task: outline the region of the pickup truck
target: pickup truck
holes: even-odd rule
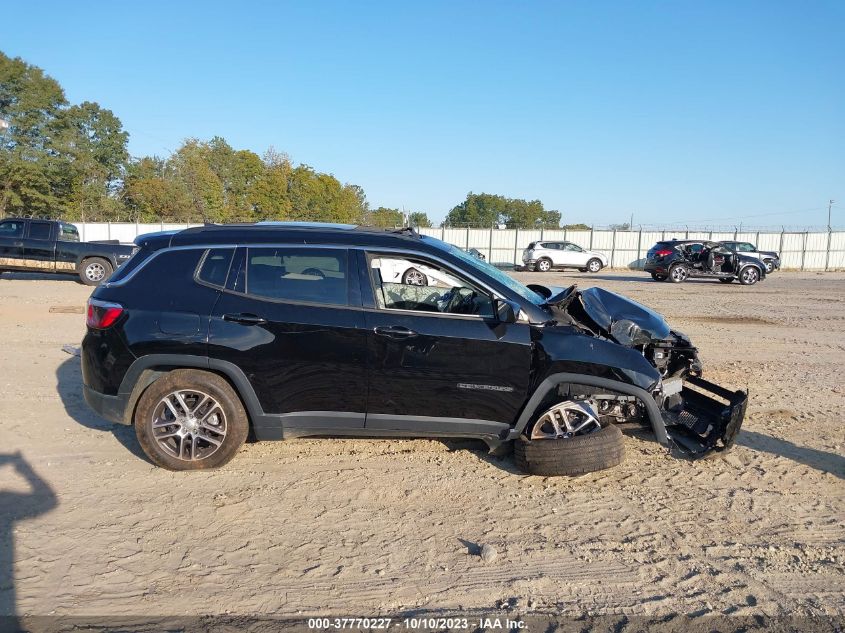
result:
[[[75,273],[85,285],[96,286],[107,280],[115,269],[130,258],[134,250],[133,245],[122,245],[117,242],[80,242],[77,226],[62,221],[35,219],[7,218],[0,221],[0,273],[7,271],[21,271],[51,273]]]

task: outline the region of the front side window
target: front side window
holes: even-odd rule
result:
[[[565,250],[575,252],[582,252],[582,248],[574,244],[570,243],[566,243],[565,248]]]
[[[72,225],[60,225],[60,230],[58,238],[60,241],[75,242],[79,242],[80,240],[78,231],[76,227]]]
[[[29,238],[37,240],[46,240],[50,238],[51,228],[51,224],[47,222],[31,222],[29,230]]]
[[[749,243],[743,243],[741,246],[740,250],[744,252],[755,252],[756,250],[755,246]]]
[[[12,220],[0,222],[0,237],[13,238],[20,238],[23,236],[24,228],[24,224],[22,221]]]
[[[246,293],[256,297],[281,301],[314,303],[346,306],[348,302],[347,283],[348,257],[346,249],[331,249],[286,247],[248,248],[246,271]]]
[[[380,309],[399,310],[445,314],[474,315],[489,318],[493,316],[492,299],[487,292],[479,288],[453,271],[428,261],[393,255],[369,255],[371,277],[376,303]]]

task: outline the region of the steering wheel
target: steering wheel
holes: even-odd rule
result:
[[[319,277],[321,279],[325,279],[325,274],[320,270],[314,267],[303,270],[302,275],[306,275]]]
[[[462,313],[457,309],[470,302],[477,296],[475,291],[469,288],[459,287],[452,288],[452,290],[446,304],[444,312],[458,314]]]

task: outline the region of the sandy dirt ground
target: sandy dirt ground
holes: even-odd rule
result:
[[[672,458],[646,436],[626,435],[627,460],[618,468],[577,478],[545,478],[520,475],[510,457],[488,457],[482,444],[468,441],[388,440],[303,440],[247,444],[228,467],[213,472],[173,473],[153,467],[141,454],[132,429],[98,419],[82,400],[79,359],[62,351],[62,344],[78,345],[85,329],[82,308],[90,290],[68,279],[5,274],[0,286],[0,613],[77,615],[120,614],[370,614],[415,610],[451,612],[492,609],[570,614],[782,616],[788,614],[843,617],[845,605],[845,274],[780,273],[752,288],[696,280],[680,285],[653,282],[640,272],[603,272],[596,275],[565,273],[515,275],[558,285],[597,285],[623,293],[658,310],[698,345],[708,379],[752,392],[748,415],[737,447],[728,455],[695,463]],[[499,556],[486,564],[476,552],[481,544],[494,545]]]

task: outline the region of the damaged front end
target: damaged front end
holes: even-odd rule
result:
[[[604,423],[612,422],[621,425],[649,422],[659,441],[687,455],[697,457],[729,449],[734,443],[745,416],[748,397],[745,391],[731,391],[702,378],[702,367],[696,350],[687,336],[670,328],[662,316],[642,305],[614,293],[598,288],[578,291],[574,286],[555,296],[550,296],[547,304],[559,323],[572,326],[591,336],[613,342],[640,353],[661,376],[648,392],[641,389],[593,389],[582,395],[593,403],[597,413]]]

